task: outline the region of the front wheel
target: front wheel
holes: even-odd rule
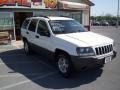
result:
[[[62,76],[67,78],[67,77],[71,76],[72,70],[72,65],[67,55],[61,54],[59,56],[58,54],[57,63],[58,68],[59,72],[63,75]]]

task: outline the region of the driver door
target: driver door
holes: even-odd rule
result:
[[[53,42],[51,37],[49,29],[46,21],[42,20],[39,20],[38,24],[36,30],[37,28],[35,38],[35,42],[39,49],[39,52],[45,55],[50,55],[51,57],[52,53],[50,53],[54,51],[53,50],[54,46],[52,42]]]

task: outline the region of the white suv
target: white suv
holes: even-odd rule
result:
[[[81,25],[81,24],[73,19],[64,17],[30,17],[32,18],[27,18],[24,22],[21,29],[21,34],[23,39],[24,45],[24,49],[26,53],[26,54],[30,54],[32,51],[33,50],[37,51],[43,55],[46,56],[48,56],[57,62],[57,65],[59,70],[62,75],[66,77],[70,76],[71,73],[73,69],[79,70],[80,69],[84,69],[95,66],[103,66],[105,62],[106,63],[112,60],[116,55],[113,46],[114,41],[111,39],[107,37],[88,31],[84,28]]]

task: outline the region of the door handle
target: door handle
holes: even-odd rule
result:
[[[39,36],[37,35],[34,37],[39,38]]]
[[[26,32],[26,34],[29,34],[29,32]]]

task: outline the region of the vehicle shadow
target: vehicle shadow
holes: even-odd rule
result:
[[[96,69],[84,71],[82,71],[78,73],[74,74],[75,75],[67,79],[62,77],[61,76],[58,72],[52,75],[42,78],[36,80],[32,78],[35,78],[41,76],[39,75],[28,75],[28,73],[38,73],[36,74],[43,73],[45,76],[45,74],[55,71],[55,72],[57,71],[55,67],[53,65],[49,59],[46,59],[46,58],[39,55],[35,55],[27,56],[25,55],[23,49],[18,49],[20,50],[15,49],[17,50],[12,50],[4,52],[2,52],[0,53],[0,57],[2,61],[6,66],[12,70],[13,71],[8,71],[8,75],[9,74],[19,73],[23,75],[33,82],[43,87],[49,89],[47,88],[52,89],[63,89],[68,88],[66,89],[78,87],[81,85],[87,84],[92,82],[96,80],[99,76],[100,77],[103,71],[102,69]],[[49,67],[45,66],[44,63],[47,63],[45,64],[51,66]],[[45,62],[43,63],[37,63],[39,62]]]

